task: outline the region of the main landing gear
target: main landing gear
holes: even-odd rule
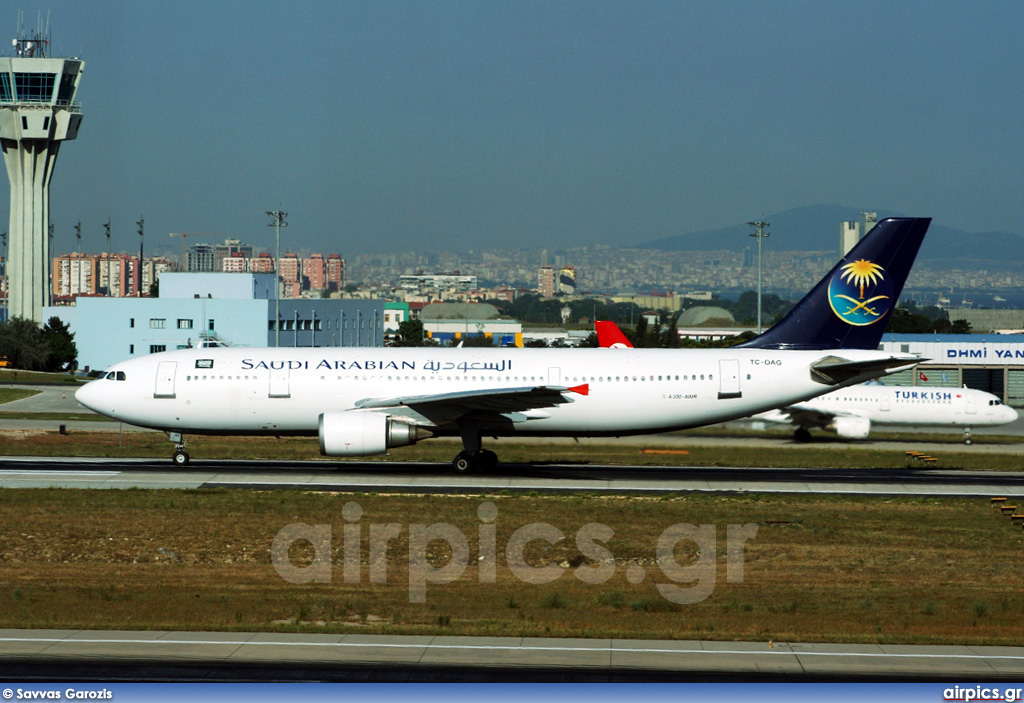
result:
[[[460,428],[464,449],[452,460],[452,466],[456,473],[484,472],[495,469],[499,463],[497,455],[493,451],[482,449],[479,429],[471,426],[462,426]]]
[[[460,452],[452,462],[452,466],[457,473],[484,472],[495,469],[499,462],[496,454],[489,450],[480,450],[474,456],[466,451]]]
[[[812,441],[812,436],[810,432],[807,428],[803,427],[798,427],[794,432],[794,441],[801,443],[806,443]]]
[[[184,466],[188,464],[190,459],[189,455],[185,449],[185,442],[181,433],[168,433],[169,440],[175,443],[175,450],[172,456],[172,462],[177,466]]]

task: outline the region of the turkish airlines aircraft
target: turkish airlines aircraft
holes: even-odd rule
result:
[[[598,349],[364,348],[197,348],[150,354],[113,365],[103,377],[77,390],[76,398],[86,407],[119,421],[166,431],[177,445],[173,456],[176,464],[188,463],[183,434],[291,435],[318,436],[324,456],[361,456],[377,454],[433,436],[460,436],[465,447],[452,462],[457,472],[496,466],[497,455],[481,447],[483,436],[616,436],[677,430],[725,421],[804,401],[827,392],[914,366],[920,358],[877,351],[879,340],[931,221],[925,217],[882,220],[779,324],[741,346],[725,349],[624,349],[614,354]]]
[[[1005,405],[995,395],[978,389],[904,386],[892,386],[868,383],[834,391],[810,400],[755,415],[752,419],[796,425],[794,437],[797,441],[809,441],[812,427],[835,431],[840,438],[866,439],[873,424],[927,426],[964,427],[964,444],[971,444],[971,427],[996,426],[1014,422],[1018,417],[1017,411]]]

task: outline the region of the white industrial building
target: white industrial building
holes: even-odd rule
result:
[[[75,335],[80,368],[101,369],[119,361],[141,355],[193,346],[202,341],[215,341],[235,346],[271,346],[304,347],[383,347],[384,302],[377,300],[323,299],[281,299],[279,320],[275,326],[274,274],[197,273],[163,273],[159,298],[78,297],[76,305],[45,308],[44,315],[60,317]]]
[[[916,385],[928,387],[970,387],[991,392],[1010,405],[1024,408],[1024,334],[998,335],[962,334],[888,334],[883,337],[882,349],[893,353],[918,354],[926,360],[915,369],[886,377],[885,383]]]

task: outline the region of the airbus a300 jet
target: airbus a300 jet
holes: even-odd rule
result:
[[[464,447],[451,463],[458,472],[494,467],[498,456],[481,446],[485,438],[517,436],[593,437],[656,433],[707,425],[796,404],[837,389],[912,367],[920,358],[878,351],[879,342],[931,220],[926,218],[894,218],[879,222],[778,324],[740,346],[724,349],[623,349],[613,353],[600,349],[432,348],[196,348],[149,354],[115,364],[100,378],[77,390],[77,399],[88,408],[122,422],[165,431],[175,443],[174,463],[188,463],[184,435],[305,435],[319,438],[321,452],[328,456],[368,456],[437,436],[460,436]]]

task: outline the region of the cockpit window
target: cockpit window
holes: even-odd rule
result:
[[[119,371],[117,372],[116,373],[116,380],[119,381],[124,381],[126,380],[126,376],[124,372],[123,371]]]
[[[102,378],[108,380],[126,381],[126,376],[125,372],[121,371],[110,371],[105,374]]]

